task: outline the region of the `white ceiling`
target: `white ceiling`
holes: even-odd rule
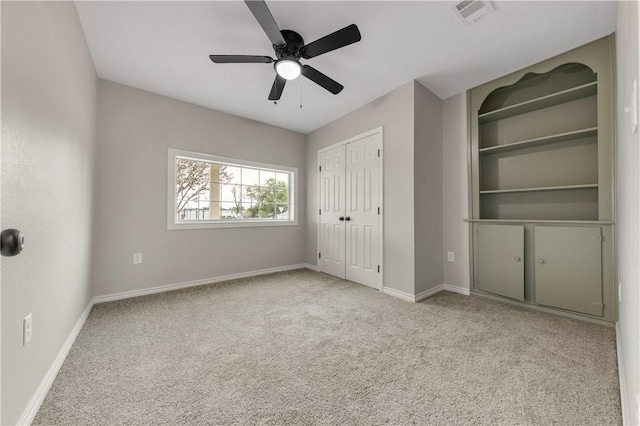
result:
[[[458,1],[266,1],[280,28],[298,31],[308,43],[354,22],[363,36],[360,42],[309,60],[303,60],[346,87],[339,95],[333,95],[305,78],[288,82],[280,101],[275,105],[266,99],[275,75],[271,64],[213,64],[208,54],[242,54],[275,56],[269,40],[243,1],[78,1],[76,6],[99,77],[184,101],[300,132],[307,133],[346,114],[415,78],[442,99],[608,34],[615,30],[616,1],[494,1],[495,12],[466,28],[449,9]]]

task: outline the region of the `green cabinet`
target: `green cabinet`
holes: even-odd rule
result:
[[[524,301],[524,227],[515,225],[502,226],[482,224],[477,227],[476,276],[476,285],[480,290],[518,300]]]
[[[561,227],[535,226],[535,301],[539,304],[592,315],[601,317],[603,312],[602,289],[602,240],[601,229],[597,227]]]
[[[469,153],[472,293],[608,325],[614,324],[617,318],[617,298],[615,282],[615,260],[614,97],[614,36],[611,35],[470,90],[468,94],[469,118]]]

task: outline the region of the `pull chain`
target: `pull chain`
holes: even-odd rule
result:
[[[300,108],[302,109],[303,105],[302,107],[302,78],[301,76],[299,77],[300,83]]]

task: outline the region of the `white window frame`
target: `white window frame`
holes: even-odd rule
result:
[[[218,228],[252,227],[277,226],[288,226],[297,225],[298,221],[296,209],[298,169],[293,167],[256,162],[177,149],[169,148],[168,153],[167,206],[167,230],[174,230]],[[289,210],[291,219],[286,220],[280,219],[253,219],[178,221],[176,217],[177,188],[176,175],[176,158],[225,164],[242,167],[250,167],[291,173],[289,192]]]

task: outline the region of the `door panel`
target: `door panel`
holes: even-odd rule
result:
[[[381,146],[381,139],[379,134],[374,134],[346,145],[347,182],[346,189],[347,211],[346,211],[348,235],[346,251],[348,256],[346,274],[346,279],[376,288],[380,287],[380,274],[378,270],[380,259],[380,216],[377,211],[380,204],[380,159],[377,154]]]
[[[320,271],[379,289],[382,280],[379,268],[381,256],[380,239],[381,235],[380,206],[380,179],[381,175],[379,151],[382,143],[381,134],[377,133],[339,147],[319,153],[321,168],[320,177],[321,189],[320,244]]]
[[[344,221],[340,221],[339,217],[344,216],[345,182],[345,156],[344,147],[339,147],[332,150],[320,153],[320,162],[322,170],[320,174],[321,184],[321,204],[320,227],[322,231],[320,235],[320,258],[319,267],[320,271],[345,279],[345,232]]]
[[[535,239],[535,303],[598,316],[602,316],[603,311],[602,298],[602,254],[601,229],[597,227],[562,227],[536,226],[534,231]]]
[[[476,289],[524,301],[524,226],[516,225],[495,225],[477,224],[476,229]]]

